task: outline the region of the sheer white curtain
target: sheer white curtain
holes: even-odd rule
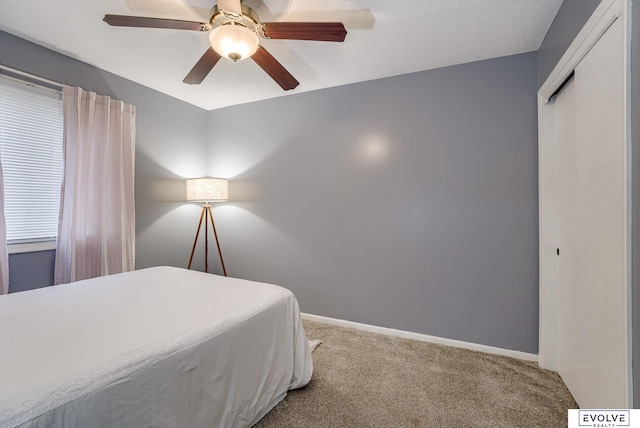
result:
[[[0,295],[7,294],[8,292],[9,279],[8,256],[6,233],[6,224],[4,210],[4,184],[2,172],[2,166],[0,161]]]
[[[74,87],[63,86],[64,135],[64,171],[54,278],[55,285],[110,274],[133,270],[135,258],[134,178],[135,123],[135,107],[116,100]]]

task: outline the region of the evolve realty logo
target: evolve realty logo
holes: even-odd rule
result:
[[[582,427],[604,428],[625,427],[630,427],[630,410],[579,410],[579,426]]]

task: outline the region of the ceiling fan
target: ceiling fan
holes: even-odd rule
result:
[[[299,83],[259,42],[259,37],[270,39],[304,40],[341,42],[345,39],[347,32],[342,22],[271,22],[261,23],[255,11],[247,6],[241,4],[241,0],[217,0],[217,4],[211,9],[209,23],[203,22],[107,14],[104,18],[105,23],[115,26],[175,29],[208,32],[211,45],[183,80],[186,84],[200,84],[222,57],[236,61],[251,58],[277,83],[285,90],[294,89]]]

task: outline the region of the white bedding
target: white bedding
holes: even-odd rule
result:
[[[302,325],[297,301],[290,291],[277,286],[168,267],[157,267],[58,286],[0,296],[0,427],[248,427],[255,423],[286,395],[287,390],[304,386],[311,379],[312,365],[310,350]]]

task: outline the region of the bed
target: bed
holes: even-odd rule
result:
[[[312,365],[310,350],[302,325],[297,301],[290,291],[277,286],[169,267],[156,267],[57,286],[0,296],[0,427],[249,427],[259,420],[292,389],[304,386],[311,379]]]

